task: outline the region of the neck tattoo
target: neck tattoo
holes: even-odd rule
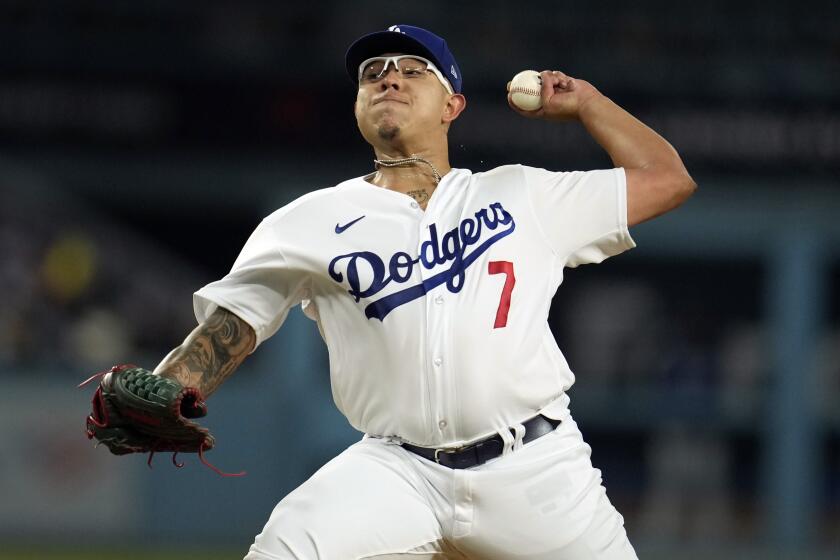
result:
[[[419,204],[423,205],[430,199],[430,195],[424,188],[419,190],[413,190],[405,192],[413,198]]]

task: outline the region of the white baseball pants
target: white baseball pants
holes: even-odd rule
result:
[[[331,560],[392,559],[513,560],[638,560],[623,527],[623,518],[610,503],[601,482],[600,471],[590,464],[590,451],[573,419],[568,415],[554,431],[523,446],[519,440],[499,458],[470,469],[453,470],[424,459],[387,440],[367,437],[333,459],[278,504],[246,556],[244,560]]]

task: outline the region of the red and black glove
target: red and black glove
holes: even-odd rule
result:
[[[149,465],[155,452],[183,452],[198,453],[202,462],[221,473],[204,460],[203,452],[214,447],[216,441],[208,429],[191,420],[207,415],[207,407],[201,394],[196,388],[184,387],[175,380],[155,375],[148,370],[131,365],[118,365],[83,382],[81,387],[99,376],[103,376],[92,400],[93,412],[86,418],[86,432],[89,439],[96,439],[98,443],[106,445],[113,454],[120,455],[134,453],[149,453]],[[173,454],[173,463],[181,467],[176,461]]]

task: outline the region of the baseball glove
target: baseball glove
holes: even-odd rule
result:
[[[200,392],[196,388],[184,387],[175,380],[154,375],[148,370],[131,365],[118,365],[105,372],[94,375],[78,386],[83,386],[101,376],[99,385],[93,396],[92,403],[93,410],[86,420],[86,433],[89,439],[96,439],[98,444],[105,444],[113,454],[149,453],[149,467],[155,452],[173,452],[173,463],[178,467],[184,466],[176,460],[177,452],[197,452],[200,460],[215,471],[226,475],[205,461],[202,452],[214,448],[215,440],[208,429],[190,420],[207,415],[207,407]]]

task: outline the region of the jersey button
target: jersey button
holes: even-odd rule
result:
[[[448,425],[446,420],[440,420],[438,424],[440,429],[442,430],[446,428],[447,426]]]
[[[419,208],[419,204],[416,202],[412,202],[411,201],[410,206],[415,209]]]
[[[439,295],[435,297],[434,302],[439,305],[443,303],[444,299],[442,295]]]
[[[442,358],[438,357],[439,358],[435,358],[433,362],[435,366],[441,366],[443,361]]]

